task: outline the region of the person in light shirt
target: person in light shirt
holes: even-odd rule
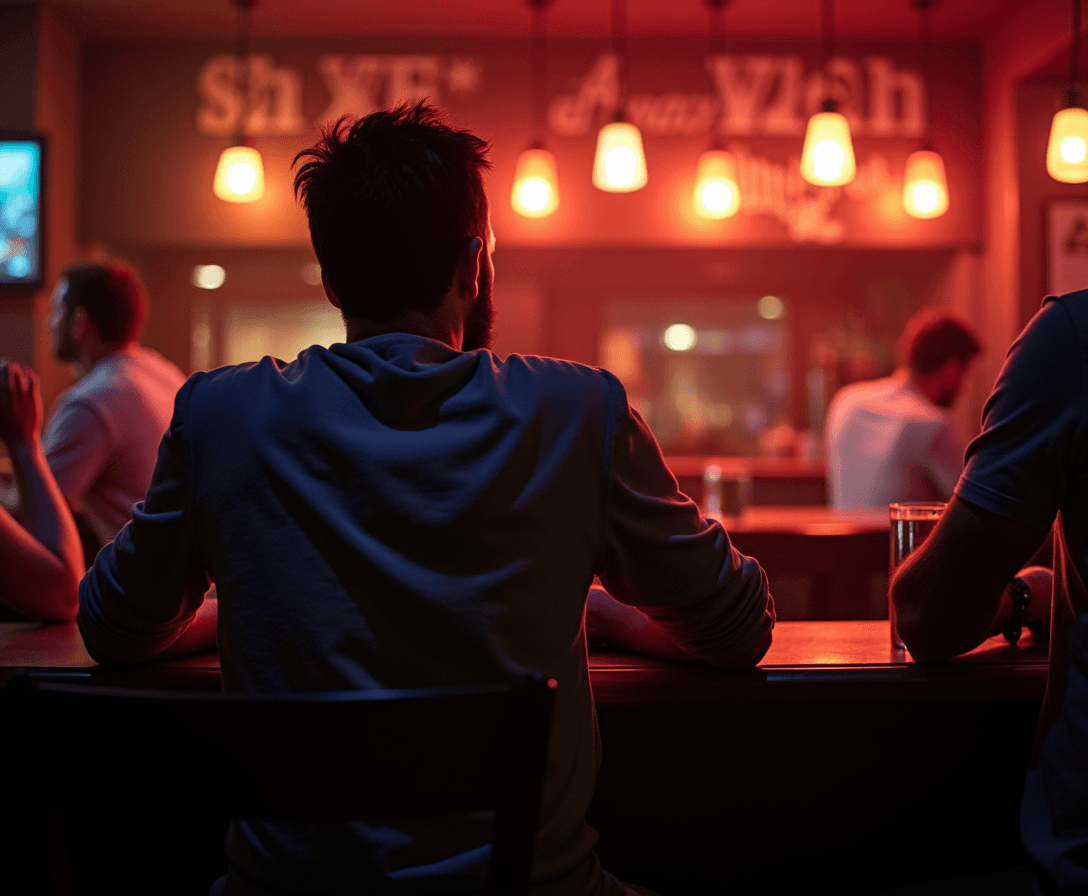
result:
[[[44,431],[43,444],[48,464],[67,502],[83,516],[97,546],[108,543],[130,518],[132,507],[144,497],[156,461],[158,445],[172,414],[174,396],[186,378],[174,364],[137,342],[149,306],[145,290],[134,270],[118,261],[78,263],[65,268],[53,291],[50,325],[54,356],[76,365],[80,379],[58,399]]]
[[[890,377],[848,385],[835,394],[828,411],[826,427],[826,448],[829,503],[836,508],[886,508],[891,502],[948,500],[963,468],[965,440],[949,412],[960,393],[969,366],[981,349],[974,331],[958,317],[938,308],[924,308],[908,320],[899,343],[899,367]]]

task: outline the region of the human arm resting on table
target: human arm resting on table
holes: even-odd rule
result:
[[[647,616],[634,607],[618,602],[602,589],[594,586],[587,596],[586,617],[587,639],[597,641],[635,653],[676,662],[697,663],[702,662],[683,650],[661,632]],[[721,668],[743,670],[756,665],[763,657],[771,645],[772,633],[769,628],[761,639],[747,652],[720,664]]]
[[[624,609],[596,596],[589,605],[590,623],[619,646],[661,658],[706,663],[729,669],[751,667],[761,658],[769,646],[775,617],[766,577],[756,561],[737,553],[720,524],[703,519],[692,501],[680,492],[662,457],[658,445],[638,413],[628,408],[624,395],[613,444],[603,550],[598,572],[605,589]]]
[[[31,619],[49,622],[72,622],[77,611],[76,588],[83,569],[82,551],[74,520],[47,465],[39,434],[42,417],[41,399],[36,376],[13,361],[0,367],[0,437],[8,448],[25,518],[25,528],[5,510],[0,509],[0,593],[8,606]]]
[[[1007,585],[1045,540],[1046,532],[1015,523],[954,497],[929,538],[898,568],[892,583],[892,598],[895,608],[897,629],[914,659],[923,662],[945,659],[969,651],[1003,627],[1000,612]],[[1043,586],[1033,583],[1033,599],[1050,599],[1034,593]]]
[[[984,411],[983,431],[968,447],[966,466],[953,499],[930,537],[893,577],[892,594],[900,633],[916,660],[942,659],[971,649],[1001,624],[997,618],[1006,586],[1042,543],[1086,464],[1085,387],[1076,325],[1061,300],[1048,300],[1013,344]],[[1032,574],[1032,603],[1047,596],[1035,593],[1046,584]]]
[[[215,607],[203,607],[210,580],[197,545],[195,520],[191,500],[187,444],[185,434],[188,400],[194,381],[190,380],[177,394],[174,417],[160,445],[157,463],[145,500],[133,507],[133,518],[101,552],[80,585],[78,622],[88,653],[99,663],[131,663],[212,649],[215,645]]]

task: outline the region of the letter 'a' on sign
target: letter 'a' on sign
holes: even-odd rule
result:
[[[511,203],[514,211],[523,216],[535,218],[545,217],[551,214],[558,208],[559,198],[556,158],[550,151],[539,147],[533,147],[522,152],[517,162],[511,198]]]
[[[856,166],[848,122],[841,113],[834,111],[823,111],[813,115],[808,123],[801,162],[801,175],[804,180],[817,186],[838,186],[848,184],[855,178]]]
[[[736,165],[733,155],[727,151],[711,149],[703,153],[698,160],[695,187],[693,199],[695,212],[704,218],[721,219],[734,215],[740,207],[740,190],[737,182]]]
[[[948,192],[943,159],[938,153],[930,150],[921,150],[911,154],[906,162],[903,196],[903,206],[905,211],[913,217],[922,219],[939,217],[947,211],[949,204]]]
[[[225,150],[220,157],[213,184],[213,192],[219,198],[226,201],[238,203],[248,203],[258,201],[264,194],[264,173],[261,155],[255,148],[246,146],[234,146]]]
[[[635,125],[624,121],[615,121],[603,126],[599,132],[593,170],[592,182],[598,189],[609,192],[633,192],[645,187],[648,179],[646,163],[640,131]]]
[[[1067,183],[1081,183],[1088,182],[1088,110],[1079,107],[1071,106],[1058,111],[1053,118],[1049,137],[1046,164],[1048,174],[1057,181]]]

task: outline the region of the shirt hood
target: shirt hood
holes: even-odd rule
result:
[[[346,344],[335,344],[326,350],[315,346],[299,355],[299,362],[305,364],[311,360],[307,355],[320,352],[322,358],[367,407],[376,420],[388,427],[401,430],[418,430],[435,426],[445,405],[466,388],[476,373],[482,352],[459,352],[438,341],[415,335],[394,333]]]

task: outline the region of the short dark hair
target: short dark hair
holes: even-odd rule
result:
[[[452,129],[436,109],[424,102],[375,113],[353,121],[345,116],[325,128],[317,145],[296,154],[295,193],[306,210],[313,247],[325,277],[346,315],[384,321],[407,309],[434,312],[452,284],[458,257],[467,240],[475,236],[486,239],[487,205],[482,173],[491,167],[486,155],[490,144],[467,131]]]
[[[933,373],[953,358],[965,363],[981,352],[981,345],[973,329],[956,315],[939,308],[928,307],[920,310],[909,319],[900,338],[899,347],[900,362],[914,372],[922,374]]]
[[[102,262],[82,262],[65,267],[61,275],[68,285],[63,301],[69,311],[77,307],[83,307],[102,340],[110,344],[124,344],[136,339],[146,317],[148,302],[145,287],[136,272],[126,264],[118,261]]]

